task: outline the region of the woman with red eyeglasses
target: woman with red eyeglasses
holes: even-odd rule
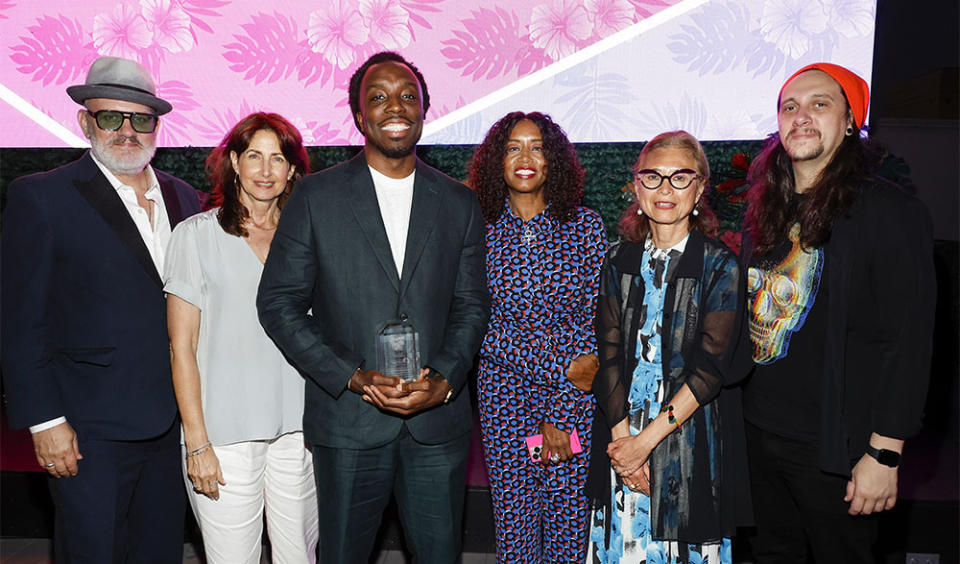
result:
[[[707,204],[709,166],[700,142],[684,131],[660,134],[645,145],[635,165],[632,187],[636,200],[624,213],[619,228],[625,239],[610,249],[601,273],[597,318],[597,342],[600,367],[592,385],[597,401],[587,491],[593,499],[588,562],[685,564],[689,562],[732,563],[730,540],[749,505],[738,389],[724,389],[744,377],[749,366],[750,350],[744,314],[745,277],[735,254],[716,239],[717,220]]]

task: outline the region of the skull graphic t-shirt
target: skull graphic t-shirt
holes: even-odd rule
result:
[[[799,225],[795,224],[789,234],[789,243],[781,244],[780,253],[775,253],[776,258],[763,260],[748,269],[748,291],[750,307],[750,334],[753,347],[753,360],[759,364],[771,364],[787,355],[791,336],[802,327],[817,297],[824,261],[824,252],[822,248],[805,249],[799,242]]]
[[[827,294],[825,280],[826,256],[824,248],[807,248],[799,243],[799,225],[794,225],[783,242],[766,255],[753,257],[748,270],[748,302],[750,334],[756,368],[745,391],[744,410],[747,420],[764,429],[788,437],[808,439],[818,437],[820,401]]]

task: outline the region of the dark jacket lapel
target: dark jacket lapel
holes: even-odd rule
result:
[[[184,219],[180,201],[175,187],[173,178],[165,175],[155,170],[155,172],[161,191],[167,213],[169,223],[171,230],[181,221]]]
[[[442,196],[437,187],[436,173],[418,159],[417,164],[411,211],[404,257],[403,272],[400,281],[400,293],[402,296],[408,286],[431,233],[435,229]]]
[[[103,218],[117,234],[119,238],[131,251],[157,285],[162,287],[162,281],[148,250],[134,222],[119,196],[110,183],[96,165],[88,152],[81,160],[80,173],[74,182],[74,186],[78,191]]]
[[[364,152],[362,151],[348,163],[348,176],[355,179],[353,189],[351,193],[351,204],[357,221],[374,254],[377,258],[384,272],[396,291],[400,289],[400,281],[398,271],[394,262],[378,202],[372,178],[366,163]]]

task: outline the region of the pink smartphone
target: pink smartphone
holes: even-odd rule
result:
[[[541,458],[543,439],[542,433],[525,438],[527,447],[532,460],[536,462],[542,462]],[[574,454],[582,452],[582,448],[576,429],[574,429],[570,434],[570,444],[571,450]]]

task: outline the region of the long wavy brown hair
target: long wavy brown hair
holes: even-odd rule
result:
[[[547,176],[544,193],[548,206],[547,214],[563,223],[572,218],[574,208],[581,203],[583,195],[583,184],[585,173],[577,157],[575,149],[560,126],[553,121],[550,116],[537,112],[512,112],[503,117],[491,127],[482,143],[476,150],[468,165],[470,186],[475,190],[486,221],[490,224],[496,223],[503,211],[505,201],[509,193],[504,177],[504,159],[509,136],[515,125],[522,120],[530,120],[539,128],[543,142],[544,155],[547,161]]]
[[[211,205],[221,207],[217,215],[220,225],[226,232],[239,237],[245,237],[247,232],[243,225],[249,217],[248,211],[239,198],[239,179],[232,166],[230,153],[242,154],[248,147],[255,133],[261,130],[272,131],[278,138],[282,154],[294,169],[294,175],[288,180],[286,188],[278,200],[278,206],[282,208],[295,182],[310,171],[309,157],[303,144],[301,134],[288,120],[275,113],[258,112],[249,115],[236,124],[225,136],[221,142],[208,156],[205,161],[205,170],[213,187]]]
[[[761,151],[752,163],[748,175],[749,187],[746,229],[754,245],[754,253],[762,257],[785,240],[793,223],[800,223],[799,243],[806,248],[820,247],[829,240],[835,220],[848,210],[855,198],[860,184],[871,176],[880,161],[878,148],[855,133],[844,138],[830,162],[825,166],[815,184],[805,192],[807,197],[800,199],[795,198],[795,181],[791,159],[782,144],[778,133],[773,133],[767,139]]]
[[[660,133],[644,145],[632,170],[635,174],[643,158],[648,153],[661,148],[674,147],[687,150],[695,160],[698,172],[703,177],[704,189],[695,207],[699,214],[689,216],[691,229],[696,229],[708,237],[716,238],[719,222],[707,200],[710,187],[710,171],[709,164],[702,146],[695,137],[683,130]],[[645,215],[638,215],[639,202],[635,199],[624,211],[619,222],[619,231],[630,242],[644,242],[650,232],[650,219]],[[687,189],[696,189],[692,185]]]

